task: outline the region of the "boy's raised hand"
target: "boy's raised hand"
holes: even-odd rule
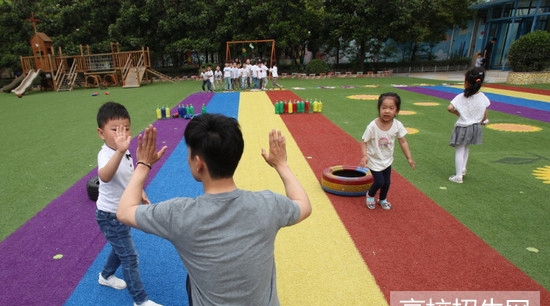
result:
[[[114,138],[116,145],[116,149],[121,152],[126,152],[129,147],[131,139],[131,136],[127,135],[126,130],[128,128],[123,125],[121,125],[116,127],[115,132],[115,138]]]
[[[157,130],[150,124],[144,131],[143,133],[138,136],[138,144],[136,152],[137,161],[142,162],[146,164],[152,165],[155,163],[163,156],[167,149],[167,146],[163,146],[160,151],[156,151],[156,142]]]
[[[269,152],[262,148],[262,155],[265,161],[271,166],[275,168],[278,166],[286,164],[287,160],[286,144],[286,140],[281,131],[277,131],[274,129],[269,132]]]

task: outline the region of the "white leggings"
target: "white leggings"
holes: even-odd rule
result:
[[[455,152],[455,164],[456,176],[462,177],[463,174],[466,170],[469,154],[469,150],[468,145],[459,145],[455,146],[456,151]]]

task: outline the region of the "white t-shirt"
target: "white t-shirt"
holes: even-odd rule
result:
[[[212,70],[208,70],[207,69],[206,74],[210,82],[213,83],[214,81],[214,74]]]
[[[271,73],[273,78],[278,78],[278,70],[276,66],[275,66],[271,68],[270,69]]]
[[[116,213],[116,212],[121,196],[129,182],[134,170],[133,160],[128,149],[123,157],[115,174],[109,182],[104,182],[99,178],[99,195],[96,204],[97,209],[107,212]],[[107,164],[116,151],[110,148],[104,143],[98,155],[98,171]]]
[[[223,74],[221,70],[217,70],[214,72],[215,78],[215,79],[219,81],[220,80],[222,80]]]
[[[490,105],[490,101],[483,92],[479,92],[467,98],[462,94],[458,95],[450,102],[459,113],[460,115],[456,121],[455,126],[461,126],[463,127],[472,125],[478,123],[482,121],[486,110]]]
[[[239,77],[239,69],[237,67],[233,67],[231,70],[231,78],[233,78],[234,79]]]
[[[262,78],[262,79],[267,77],[267,70],[268,70],[266,66],[262,64],[259,71],[258,78]]]
[[[231,67],[227,67],[229,66],[223,68],[225,69],[223,70],[224,74],[224,78],[231,78]]]
[[[362,137],[362,140],[367,143],[368,168],[375,171],[382,171],[389,167],[393,162],[394,156],[395,140],[404,137],[407,133],[407,131],[402,123],[396,119],[393,119],[393,125],[386,131],[381,130],[376,124],[374,119],[367,127]]]

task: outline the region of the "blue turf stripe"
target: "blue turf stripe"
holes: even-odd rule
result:
[[[145,288],[151,299],[158,303],[166,305],[187,305],[187,295],[185,289],[185,280],[187,273],[177,253],[171,244],[165,240],[138,230],[133,229],[132,234],[140,260],[139,268]],[[188,169],[187,160],[187,148],[183,137],[157,174],[151,181],[146,190],[148,196],[153,203],[180,196],[195,197],[203,193],[202,185],[193,179]],[[111,249],[109,245],[106,245],[91,265],[83,278],[64,305],[69,306],[92,305],[132,305],[132,300],[126,289],[121,291],[98,285],[97,280],[99,272],[102,268]],[[239,100],[240,95],[237,91],[233,93],[216,93],[206,106],[208,113],[221,113],[234,118],[238,118]],[[122,278],[120,268],[115,275]]]
[[[526,107],[539,110],[550,111],[550,103],[522,98],[508,96],[497,94],[492,93],[484,92],[485,94],[491,101],[504,103],[519,106]],[[464,90],[456,88],[444,86],[430,86],[429,88],[434,90],[438,90],[443,92],[447,92],[455,94],[460,94]]]
[[[223,93],[217,94],[212,98],[207,106],[207,113],[221,113],[229,117],[238,118],[239,100],[240,95],[239,92],[231,92],[229,93]]]

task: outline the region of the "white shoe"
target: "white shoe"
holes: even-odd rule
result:
[[[155,302],[151,300],[148,300],[144,302],[143,303],[138,305],[139,304],[134,303],[134,306],[162,306],[161,304],[155,303]]]
[[[119,290],[126,289],[127,285],[125,281],[113,275],[106,279],[99,273],[98,283],[101,285],[110,287]]]
[[[454,175],[450,177],[449,176],[449,181],[460,184],[464,183],[463,182],[462,176],[458,176]]]

